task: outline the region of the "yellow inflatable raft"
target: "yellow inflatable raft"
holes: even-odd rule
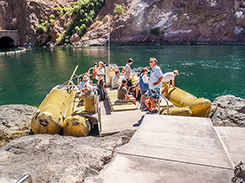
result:
[[[45,98],[35,113],[32,118],[31,125],[32,131],[36,134],[59,134],[63,126],[63,134],[69,136],[77,136],[75,137],[83,136],[87,136],[91,130],[90,116],[87,118],[81,115],[73,115],[75,102],[75,95],[76,91],[72,91],[64,89],[60,89],[54,88],[50,92]],[[98,122],[95,119],[93,122],[94,123]]]
[[[164,94],[165,97],[177,107],[178,108],[173,108],[171,109],[171,113],[176,115],[178,112],[183,113],[183,112],[189,115],[189,112],[186,110],[189,109],[191,110],[191,116],[204,117],[208,117],[209,114],[211,109],[211,101],[207,99],[202,98],[198,98],[191,94],[185,91],[178,88],[169,88]],[[166,110],[165,110],[160,114],[166,114]]]
[[[31,125],[32,131],[36,134],[56,134],[60,132],[62,124],[64,119],[63,118],[67,103],[69,98],[69,94],[66,90],[60,89],[52,89],[48,95],[45,98],[35,113],[32,118]]]
[[[63,134],[67,136],[73,136],[77,137],[86,136],[90,133],[91,129],[91,124],[88,118],[84,118],[83,116],[77,115],[73,115],[75,116],[70,116],[65,119],[63,127]]]

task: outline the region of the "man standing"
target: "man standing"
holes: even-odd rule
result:
[[[131,86],[132,86],[132,77],[131,79],[132,75],[131,77],[132,71],[132,70],[130,66],[132,63],[133,65],[133,59],[131,58],[129,58],[128,62],[125,67],[125,77],[127,80],[128,91],[129,91]]]
[[[100,97],[100,101],[104,100],[105,98],[104,83],[104,73],[105,75],[104,66],[103,68],[104,64],[101,60],[99,63],[99,68],[96,69],[96,73],[97,73],[96,77],[97,83],[98,92]]]
[[[162,87],[166,87],[162,90],[162,94],[166,91],[167,91],[170,85],[170,81],[172,81],[172,87],[175,88],[175,82],[174,80],[177,75],[179,75],[178,72],[178,70],[174,70],[173,72],[168,72],[164,74],[163,73],[163,78]]]
[[[120,85],[119,81],[120,77],[120,72],[121,71],[117,70],[112,78],[111,86],[113,89],[117,89]]]
[[[150,113],[158,112],[157,111],[155,104],[155,100],[158,100],[160,96],[160,90],[162,86],[162,82],[163,76],[161,69],[157,64],[157,59],[155,58],[150,58],[149,64],[152,69],[150,73],[149,88],[148,98],[150,101],[151,107],[150,105],[149,112]]]

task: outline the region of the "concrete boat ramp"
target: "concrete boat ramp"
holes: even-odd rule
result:
[[[237,165],[240,161],[245,160],[245,128],[233,127],[213,127],[211,120],[209,118],[187,117],[145,114],[140,112],[134,118],[132,112],[128,111],[120,114],[111,114],[114,115],[109,123],[117,123],[119,127],[122,119],[126,129],[130,126],[130,121],[125,122],[128,116],[132,116],[133,120],[137,121],[131,121],[131,128],[138,128],[129,143],[117,149],[111,162],[107,164],[98,176],[87,178],[84,182],[103,183],[110,183],[114,182],[119,183],[174,183],[225,183],[232,182],[231,179],[233,176],[234,165]],[[116,130],[111,128],[109,131]]]

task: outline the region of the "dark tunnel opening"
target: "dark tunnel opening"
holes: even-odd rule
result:
[[[17,46],[14,45],[14,41],[11,37],[5,36],[3,37],[1,37],[0,40],[0,49],[16,48],[15,47]]]

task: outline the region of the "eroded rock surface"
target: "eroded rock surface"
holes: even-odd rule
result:
[[[128,142],[134,133],[134,131],[125,131],[110,136],[102,137],[94,137],[90,136],[77,138],[77,137],[54,135],[41,134],[25,136],[17,140],[12,141],[4,146],[0,150],[0,183],[6,183],[15,182],[25,175],[30,173],[34,183],[43,182],[58,182],[62,183],[73,182],[81,183],[85,177],[95,175],[111,160],[115,148]]]
[[[9,142],[12,140],[19,138],[28,134],[30,130],[31,119],[34,113],[37,109],[38,108],[27,105],[1,105],[0,108],[0,147]]]
[[[226,96],[221,96],[216,98],[213,102],[212,104],[212,108],[210,113],[210,117],[215,127],[216,126],[236,126],[245,127],[245,99],[239,98],[241,97],[236,97],[232,95],[224,95]]]

